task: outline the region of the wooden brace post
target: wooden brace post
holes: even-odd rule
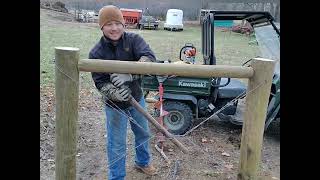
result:
[[[247,93],[246,98],[246,105],[244,115],[244,123],[242,128],[242,132],[240,154],[240,167],[238,175],[238,180],[253,180],[257,179],[257,174],[260,163],[261,150],[263,139],[264,127],[266,116],[266,114],[271,87],[275,61],[270,60],[261,58],[256,58],[252,60],[251,66],[254,71],[253,77],[249,78]]]
[[[79,83],[79,73],[78,69],[79,53],[79,48],[59,47],[55,47],[55,78],[56,76],[55,83],[56,109],[56,124],[55,128],[56,140],[55,171],[56,180],[76,180],[76,158],[77,136],[76,131],[78,116]]]

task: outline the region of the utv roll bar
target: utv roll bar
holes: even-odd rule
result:
[[[254,27],[262,25],[267,25],[271,24],[274,29],[277,33],[280,38],[280,31],[274,23],[274,19],[269,12],[261,11],[227,11],[205,10],[201,10],[201,14],[202,18],[200,17],[201,21],[200,21],[202,29],[202,53],[204,57],[204,64],[209,65],[215,65],[216,63],[216,59],[214,53],[214,21],[217,20],[245,20],[250,23],[251,26]]]

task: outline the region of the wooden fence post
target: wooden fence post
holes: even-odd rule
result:
[[[247,92],[246,99],[246,106],[244,114],[244,122],[242,130],[239,170],[238,176],[238,180],[253,180],[257,179],[257,175],[260,163],[261,157],[261,151],[263,139],[264,127],[266,116],[268,101],[270,94],[271,85],[275,62],[271,60],[260,58],[254,58],[251,64],[252,69],[253,68],[254,72],[253,76],[249,79]]]
[[[55,85],[56,107],[56,124],[55,128],[56,142],[55,172],[56,180],[76,180],[76,158],[77,136],[76,131],[78,116],[79,83],[79,73],[78,69],[79,53],[79,48],[63,47],[56,47],[55,50]]]

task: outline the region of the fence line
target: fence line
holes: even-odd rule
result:
[[[55,47],[56,61],[56,142],[56,179],[76,179],[76,168],[75,164],[76,154],[76,124],[78,117],[79,71],[96,72],[109,72],[143,74],[166,75],[173,75],[195,77],[228,77],[249,78],[247,93],[246,102],[246,106],[244,114],[244,122],[242,130],[238,179],[257,179],[257,172],[259,167],[265,119],[274,66],[274,61],[261,58],[256,58],[252,60],[251,67],[229,66],[188,65],[178,64],[148,63],[95,60],[88,59],[80,60],[78,48],[60,47]],[[264,88],[257,88],[262,84]]]

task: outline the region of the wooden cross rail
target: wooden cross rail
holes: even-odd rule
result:
[[[138,74],[142,74],[165,75],[172,75],[192,77],[223,77],[244,78],[248,78],[253,76],[253,69],[250,67],[238,66],[216,65],[198,65],[166,63],[139,62],[127,61],[110,60],[88,59],[83,59],[78,62],[79,71],[94,72],[124,73]]]

